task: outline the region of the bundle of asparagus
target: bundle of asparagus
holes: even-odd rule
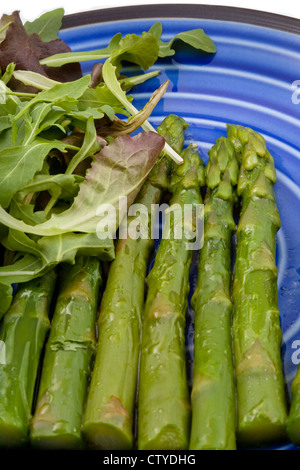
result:
[[[0,339],[5,347],[0,366],[0,446],[12,447],[27,443],[36,380],[40,358],[46,335],[50,326],[49,316],[51,302],[56,280],[56,271],[52,271],[42,277],[19,286],[11,306],[4,316],[1,326]]]
[[[139,387],[138,414],[138,448],[143,450],[148,449],[156,450],[161,449],[187,449],[189,444],[190,410],[189,393],[186,372],[185,343],[185,317],[189,287],[189,270],[193,252],[186,247],[187,241],[184,234],[181,239],[175,237],[176,226],[175,217],[171,217],[167,237],[164,231],[155,260],[154,265],[148,277],[148,293],[143,318]],[[201,203],[200,187],[204,185],[204,167],[198,153],[198,149],[191,145],[182,154],[184,164],[175,168],[171,178],[170,189],[172,196],[170,204],[170,215],[172,207],[179,206],[183,218],[186,203],[194,206]]]
[[[231,339],[231,323],[232,307],[230,291],[231,277],[231,241],[235,223],[233,219],[233,212],[236,196],[236,187],[238,175],[238,165],[234,148],[228,139],[221,137],[209,152],[209,160],[206,170],[206,181],[208,189],[205,200],[205,221],[204,242],[200,255],[197,287],[192,299],[192,303],[195,313],[194,354],[194,373],[192,393],[192,424],[190,449],[216,449],[228,450],[236,448],[235,435],[235,397]]]
[[[279,318],[277,286],[277,270],[275,261],[276,249],[276,232],[280,226],[280,222],[274,190],[276,178],[273,159],[266,147],[265,142],[261,135],[248,128],[236,125],[228,125],[228,137],[236,150],[240,164],[240,170],[237,191],[242,200],[242,207],[237,232],[237,248],[233,291],[234,311],[233,326],[234,348],[236,369],[238,417],[238,438],[241,443],[262,444],[266,442],[275,441],[285,436],[287,413],[281,358],[280,354],[281,332]]]
[[[151,224],[149,223],[148,236],[144,238],[133,239],[129,237],[118,241],[115,259],[111,265],[105,291],[101,305],[98,323],[99,334],[96,359],[89,391],[83,425],[83,432],[90,446],[102,449],[130,449],[134,446],[133,423],[135,397],[137,380],[141,317],[144,301],[144,288],[146,272],[149,256],[155,242],[151,238]],[[161,157],[156,164],[142,188],[136,202],[143,205],[150,214],[152,205],[159,203],[168,184],[169,162],[165,157]],[[157,130],[178,153],[182,150],[184,139],[184,130],[187,126],[184,120],[174,115],[168,115]],[[127,222],[132,223],[133,216]]]
[[[262,137],[251,129],[230,124],[227,138],[221,137],[209,152],[209,160],[206,170],[205,226],[204,243],[200,256],[197,288],[192,299],[195,315],[195,340],[194,377],[191,397],[192,421],[190,438],[191,407],[186,372],[185,339],[185,316],[189,287],[189,272],[193,251],[185,245],[191,241],[183,231],[181,239],[177,237],[176,218],[172,210],[176,206],[184,220],[185,204],[196,206],[202,202],[200,189],[205,185],[204,167],[195,146],[190,145],[182,153],[184,164],[174,168],[169,183],[170,161],[163,156],[159,159],[142,188],[135,202],[142,204],[150,211],[152,204],[158,204],[167,188],[172,196],[161,242],[151,271],[147,279],[148,291],[144,306],[145,281],[148,262],[154,243],[150,236],[151,224],[147,226],[149,238],[128,238],[117,241],[116,258],[111,264],[98,320],[98,346],[95,337],[97,308],[102,280],[100,261],[93,257],[77,257],[75,265],[63,265],[59,291],[45,352],[35,412],[31,421],[34,390],[41,353],[49,326],[49,309],[56,279],[55,270],[20,287],[1,325],[0,338],[5,346],[5,362],[2,351],[0,369],[0,446],[10,446],[28,442],[37,447],[64,448],[82,448],[86,441],[90,447],[102,449],[132,449],[135,445],[133,422],[138,381],[138,424],[137,445],[139,449],[236,449],[236,443],[260,444],[285,437],[287,414],[280,351],[281,335],[277,294],[277,271],[275,262],[276,236],[280,223],[274,191],[275,176],[274,163]],[[170,114],[157,130],[178,153],[182,150],[186,125],[183,119]],[[295,442],[299,442],[299,372],[292,387],[293,401],[288,424],[288,434]],[[231,239],[235,226],[233,211],[237,195],[241,198],[242,206],[237,232],[237,248],[233,288],[231,297]],[[237,437],[235,430],[235,397],[233,361],[235,365],[237,393]],[[88,383],[95,350],[96,358],[88,392]],[[232,328],[234,352],[231,346],[231,321],[232,309],[234,314]]]
[[[65,449],[70,448],[78,448],[82,446],[81,426],[83,411],[92,359],[95,348],[95,326],[100,286],[102,282],[100,262],[96,257],[78,257],[74,265],[62,265],[59,294],[56,303],[49,338],[47,342],[40,383],[36,408],[32,421],[30,436],[32,445],[36,447]]]

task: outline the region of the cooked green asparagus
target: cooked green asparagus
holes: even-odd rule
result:
[[[200,187],[204,185],[204,168],[196,147],[191,145],[182,153],[184,164],[175,168],[170,184],[170,190],[172,197],[162,237],[153,267],[148,277],[148,292],[143,318],[139,389],[138,414],[138,448],[142,450],[148,449],[155,450],[187,449],[189,444],[190,414],[190,404],[186,370],[185,345],[185,317],[189,287],[189,272],[193,251],[186,246],[187,241],[184,231],[181,238],[176,236],[177,227],[175,217],[171,217],[173,208],[179,208],[180,217],[184,218],[184,212],[188,204],[194,208],[203,202],[200,195]]]
[[[1,326],[0,338],[2,349],[0,368],[0,446],[17,446],[28,443],[29,429],[35,387],[40,358],[46,335],[50,326],[49,316],[51,301],[57,276],[53,270],[44,276],[19,286],[18,290],[9,309],[4,316]]]
[[[31,425],[31,442],[35,447],[64,449],[71,448],[80,448],[83,443],[81,432],[82,417],[92,359],[95,348],[95,329],[99,290],[102,281],[100,263],[96,257],[78,257],[74,265],[66,264],[62,266],[59,293],[55,307],[49,338],[47,342],[36,408]]]
[[[91,447],[103,449],[131,449],[134,444],[133,424],[137,377],[140,340],[141,312],[144,304],[144,286],[148,259],[154,243],[150,236],[151,224],[147,225],[148,237],[135,239],[128,237],[117,242],[116,258],[111,265],[99,315],[98,326],[99,334],[96,359],[89,392],[83,425],[83,431],[88,443]],[[158,204],[168,183],[169,163],[163,156],[157,163],[142,188],[136,202],[143,205],[150,214],[152,204]],[[180,152],[183,146],[186,124],[184,120],[171,114],[163,121],[158,130],[175,150]],[[132,216],[128,221],[128,225],[136,219]]]
[[[233,326],[234,348],[236,365],[238,426],[237,430],[239,441],[245,444],[262,444],[280,439],[285,435],[287,412],[280,351],[281,333],[278,304],[276,256],[276,233],[281,225],[274,190],[276,179],[273,159],[267,149],[263,137],[251,129],[236,125],[228,125],[228,136],[235,148],[240,162],[240,171],[238,183],[238,194],[242,200],[242,207],[237,232],[237,248],[233,292],[234,309]]]
[[[235,403],[234,374],[232,356],[232,348],[231,327],[232,305],[230,293],[231,275],[231,240],[235,225],[233,214],[234,205],[236,198],[236,187],[238,175],[238,164],[233,146],[227,138],[221,136],[209,152],[209,160],[206,170],[206,180],[208,189],[205,200],[205,220],[204,243],[200,253],[197,287],[191,301],[195,312],[194,355],[194,368],[193,385],[191,397],[192,403],[192,425],[190,445],[190,449],[199,450],[232,450],[236,448],[235,429]]]

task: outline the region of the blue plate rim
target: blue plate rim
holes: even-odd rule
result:
[[[153,18],[185,18],[217,20],[227,22],[229,21],[254,25],[273,29],[295,34],[300,35],[300,19],[269,12],[237,7],[214,5],[170,3],[166,4],[153,4],[106,8],[86,11],[65,15],[62,22],[62,29],[67,29],[75,27],[120,20],[127,20]]]

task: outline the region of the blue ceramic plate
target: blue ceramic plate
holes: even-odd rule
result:
[[[182,31],[202,27],[217,45],[216,55],[204,55],[177,42],[175,58],[160,61],[149,70],[161,69],[161,75],[134,90],[134,103],[137,108],[142,108],[154,90],[165,80],[171,80],[168,91],[153,112],[150,120],[156,127],[168,113],[175,113],[183,117],[190,125],[186,134],[188,143],[192,141],[198,144],[202,158],[207,162],[207,152],[219,136],[226,135],[226,123],[238,123],[255,129],[264,136],[268,147],[274,157],[278,179],[276,190],[282,226],[278,234],[278,247],[277,260],[279,271],[278,281],[279,301],[283,334],[282,358],[288,393],[300,358],[300,302],[300,108],[295,80],[300,80],[300,21],[280,16],[239,9],[190,5],[154,5],[146,7],[131,7],[97,11],[68,16],[64,21],[61,38],[66,41],[73,51],[104,48],[116,32],[140,34],[151,27],[155,21],[161,21],[163,28],[163,40],[167,40]],[[188,356],[192,359],[193,331],[192,313],[190,309],[187,330]],[[92,63],[86,62],[81,66],[84,73],[91,72]],[[192,292],[196,281],[195,265],[191,275],[191,286]],[[283,443],[280,449],[296,449],[290,443]]]

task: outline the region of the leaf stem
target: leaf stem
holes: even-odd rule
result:
[[[100,49],[100,50],[81,52],[74,52],[58,54],[53,55],[44,59],[40,60],[40,65],[46,65],[50,67],[58,67],[62,65],[72,63],[93,60],[99,60],[108,58],[110,55],[110,53],[104,52]]]
[[[134,76],[130,77],[122,78],[124,79],[119,79],[119,81],[124,87],[124,85],[127,86],[127,85],[134,86],[145,82],[145,81],[150,79],[160,74],[161,72],[160,70],[156,70],[151,72],[150,72]]]
[[[13,21],[10,21],[1,28],[0,29],[0,35],[7,29],[9,28],[7,27],[11,26],[9,25],[13,23]]]
[[[7,95],[11,95],[23,97],[27,97],[32,98],[36,96],[38,94],[34,93],[20,92],[7,91],[3,92]]]
[[[54,206],[57,201],[57,196],[51,196],[51,197],[44,210],[45,215],[48,216],[49,214],[49,213]]]

